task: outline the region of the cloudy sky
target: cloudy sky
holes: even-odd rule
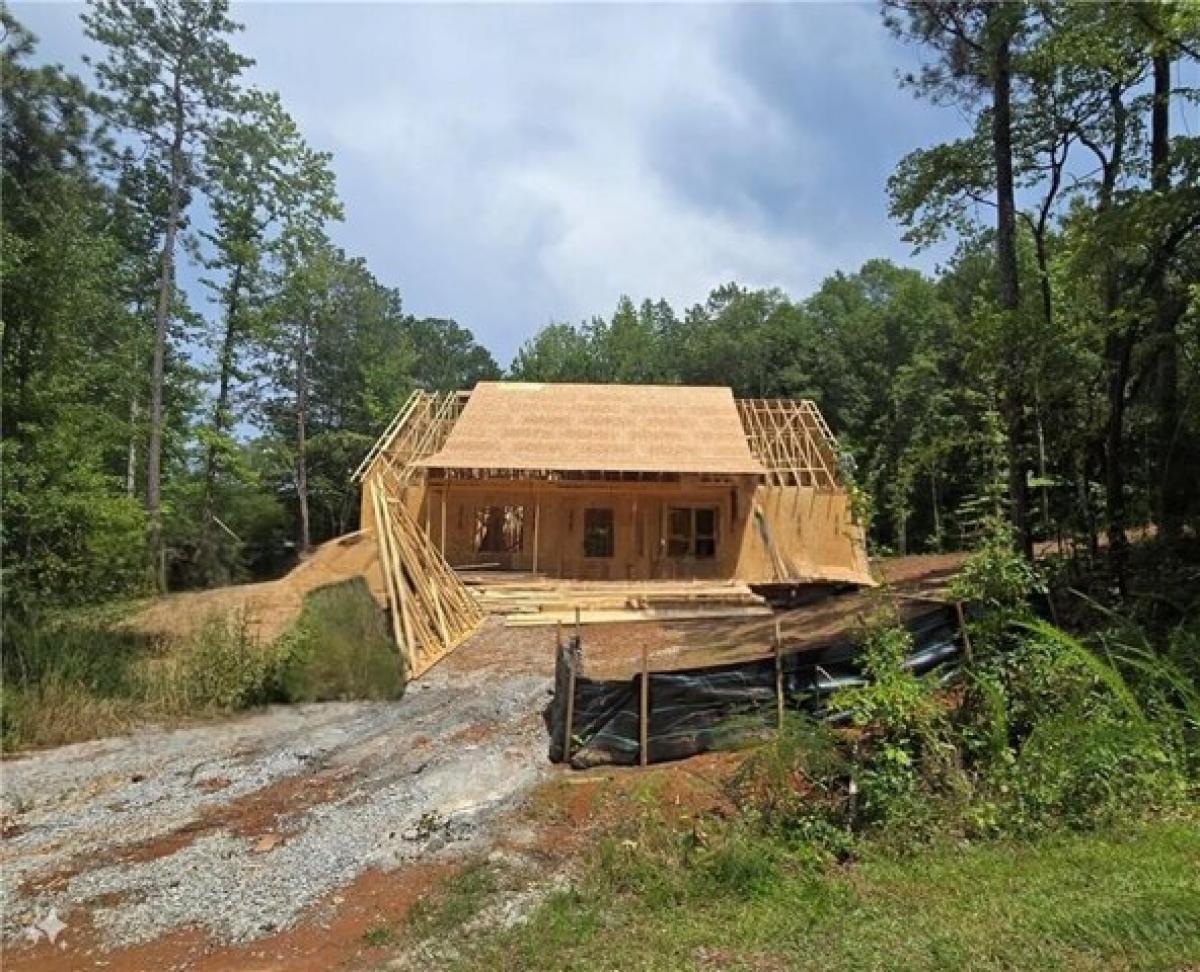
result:
[[[610,313],[620,295],[667,298],[679,307],[702,300],[713,287],[731,280],[754,286],[779,285],[797,297],[809,293],[825,275],[880,255],[929,267],[932,255],[913,260],[886,212],[885,179],[903,153],[960,131],[961,120],[898,89],[894,76],[913,56],[883,29],[876,4],[696,5],[431,5],[235,2],[234,13],[247,27],[238,45],[256,60],[252,81],[278,91],[314,146],[331,151],[347,215],[333,237],[350,252],[364,256],[379,279],[400,289],[411,313],[455,317],[507,364],[520,343],[547,322]],[[80,71],[84,40],[75,4],[15,4],[12,9],[41,38],[41,55]]]

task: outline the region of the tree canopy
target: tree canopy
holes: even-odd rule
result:
[[[686,307],[647,295],[622,296],[607,316],[547,324],[526,340],[505,373],[461,322],[406,313],[400,293],[330,237],[342,213],[330,155],[309,144],[279,95],[250,86],[233,16],[226,3],[93,0],[83,20],[99,48],[92,87],[63,68],[39,63],[36,40],[4,9],[3,26],[3,466],[3,579],[9,605],[20,610],[268,575],[283,569],[310,545],[356,527],[357,503],[348,475],[411,390],[468,388],[481,379],[722,384],[747,397],[812,397],[840,438],[845,473],[872,502],[871,539],[877,550],[938,550],[971,543],[983,510],[1006,512],[1025,541],[1073,538],[1095,557],[1105,540],[1120,585],[1130,528],[1153,527],[1168,548],[1196,528],[1200,507],[1194,488],[1200,453],[1200,130],[1176,122],[1199,98],[1182,80],[1200,52],[1200,12],[1194,4],[885,1],[882,22],[924,62],[900,82],[933,106],[958,112],[962,130],[942,144],[914,145],[884,186],[895,221],[916,250],[949,240],[954,255],[932,274],[876,259],[831,275],[810,295],[724,283]],[[183,261],[203,283],[192,293],[176,284]]]

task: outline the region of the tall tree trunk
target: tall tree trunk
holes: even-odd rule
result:
[[[936,464],[932,464],[930,471],[931,500],[934,536],[938,551],[942,550],[942,531],[938,484],[938,472]]]
[[[1006,315],[1005,327],[1009,344],[1004,408],[1007,436],[1008,484],[1012,520],[1020,547],[1027,555],[1032,556],[1032,541],[1028,520],[1028,490],[1023,448],[1025,429],[1023,393],[1023,363],[1016,330],[1020,301],[1016,232],[1016,212],[1012,152],[1011,93],[1012,78],[1010,33],[1006,24],[1000,22],[992,62],[992,93],[993,97],[992,142],[997,191],[997,260],[999,305]],[[1000,20],[1010,15],[1003,5],[996,5],[993,16]]]
[[[1040,384],[1035,382],[1034,406],[1035,420],[1035,429],[1038,453],[1038,475],[1041,482],[1041,506],[1042,528],[1048,538],[1050,531],[1050,521],[1047,456],[1040,389]]]
[[[1157,342],[1155,453],[1158,462],[1156,517],[1161,536],[1167,544],[1174,545],[1180,538],[1188,490],[1184,465],[1174,455],[1181,418],[1178,397],[1178,345],[1176,331],[1176,315],[1172,310],[1166,284],[1166,261],[1159,261],[1149,289],[1155,303]],[[1171,88],[1169,55],[1164,49],[1153,56],[1153,100],[1151,110],[1151,189],[1157,197],[1165,196],[1171,189],[1169,126],[1169,113]]]
[[[1124,426],[1126,396],[1132,353],[1132,342],[1126,328],[1122,328],[1110,333],[1105,342],[1105,354],[1108,376],[1109,419],[1106,431],[1106,479],[1107,529],[1110,558],[1119,591],[1123,596],[1126,589],[1128,554],[1127,521],[1127,508],[1125,494],[1125,468],[1126,464]]]
[[[1045,208],[1039,220],[1032,224],[1035,247],[1035,256],[1038,269],[1039,287],[1044,324],[1048,335],[1054,333],[1054,302],[1052,285],[1050,277],[1048,249],[1046,237],[1049,209]],[[1059,179],[1056,172],[1055,183]]]
[[[126,493],[129,498],[135,498],[137,491],[137,476],[139,425],[141,418],[140,390],[136,377],[133,377],[134,388],[130,395],[129,414],[129,438],[127,452],[126,477]],[[130,375],[137,376],[144,365],[141,355],[140,333],[144,308],[142,298],[134,301],[133,310],[134,329],[130,367]]]
[[[146,505],[150,520],[150,549],[156,586],[161,591],[166,591],[165,553],[161,516],[161,471],[164,418],[163,397],[166,345],[175,278],[175,248],[184,188],[184,104],[180,77],[176,74],[173,92],[175,119],[173,138],[170,151],[170,176],[167,219],[160,259],[160,276],[155,317],[155,329],[151,376],[150,421],[147,455]]]
[[[1104,349],[1108,405],[1108,417],[1104,440],[1106,512],[1110,562],[1120,594],[1124,595],[1127,585],[1128,544],[1127,531],[1127,508],[1125,494],[1125,469],[1126,463],[1124,425],[1127,386],[1129,381],[1134,337],[1130,324],[1116,321],[1120,298],[1119,266],[1115,252],[1110,252],[1102,274],[1102,312],[1106,333]],[[1111,210],[1118,176],[1123,160],[1127,113],[1120,89],[1114,86],[1108,93],[1113,112],[1114,127],[1111,155],[1104,169],[1097,209],[1101,216]]]
[[[307,316],[301,316],[296,354],[297,400],[297,451],[295,477],[299,510],[299,551],[301,556],[307,555],[311,547],[310,520],[307,479],[306,434],[308,399],[307,377],[308,333],[309,324]]]
[[[140,419],[140,411],[137,392],[136,391],[130,396],[129,419],[130,428],[127,455],[126,482],[126,493],[129,498],[133,498],[136,494],[137,462],[137,426]]]
[[[213,413],[212,426],[213,437],[206,450],[200,545],[202,566],[205,571],[215,575],[217,562],[215,542],[216,489],[220,466],[219,439],[228,431],[230,424],[230,402],[238,336],[237,321],[240,310],[240,294],[244,272],[243,266],[239,263],[234,269],[227,295],[225,327],[219,359],[218,391]]]
[[[1086,444],[1078,449],[1075,455],[1075,467],[1077,498],[1082,526],[1086,535],[1088,559],[1089,565],[1095,562],[1098,554],[1098,531],[1095,512],[1091,501],[1090,490],[1089,450]]]

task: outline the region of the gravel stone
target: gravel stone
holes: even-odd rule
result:
[[[107,946],[137,944],[184,927],[200,927],[222,942],[247,942],[291,926],[308,906],[348,884],[369,868],[392,870],[410,861],[480,849],[495,818],[550,771],[540,713],[550,682],[544,675],[452,670],[438,666],[395,703],[333,703],[280,707],[219,723],[172,730],[150,730],[34,754],[4,763],[0,808],[16,828],[0,850],[0,893],[4,899],[3,940],[14,943],[54,908],[70,927],[73,915],[85,910]],[[208,813],[281,781],[309,779],[324,790],[274,822],[282,839],[266,850],[254,850],[263,835],[243,836],[220,827],[203,829],[163,856],[113,862],[123,848],[175,834]]]

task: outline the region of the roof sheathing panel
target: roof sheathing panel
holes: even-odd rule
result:
[[[699,473],[733,475],[764,475],[764,467],[752,456],[731,390],[725,387],[482,382],[477,385],[441,450],[418,464],[425,467],[461,469]]]

